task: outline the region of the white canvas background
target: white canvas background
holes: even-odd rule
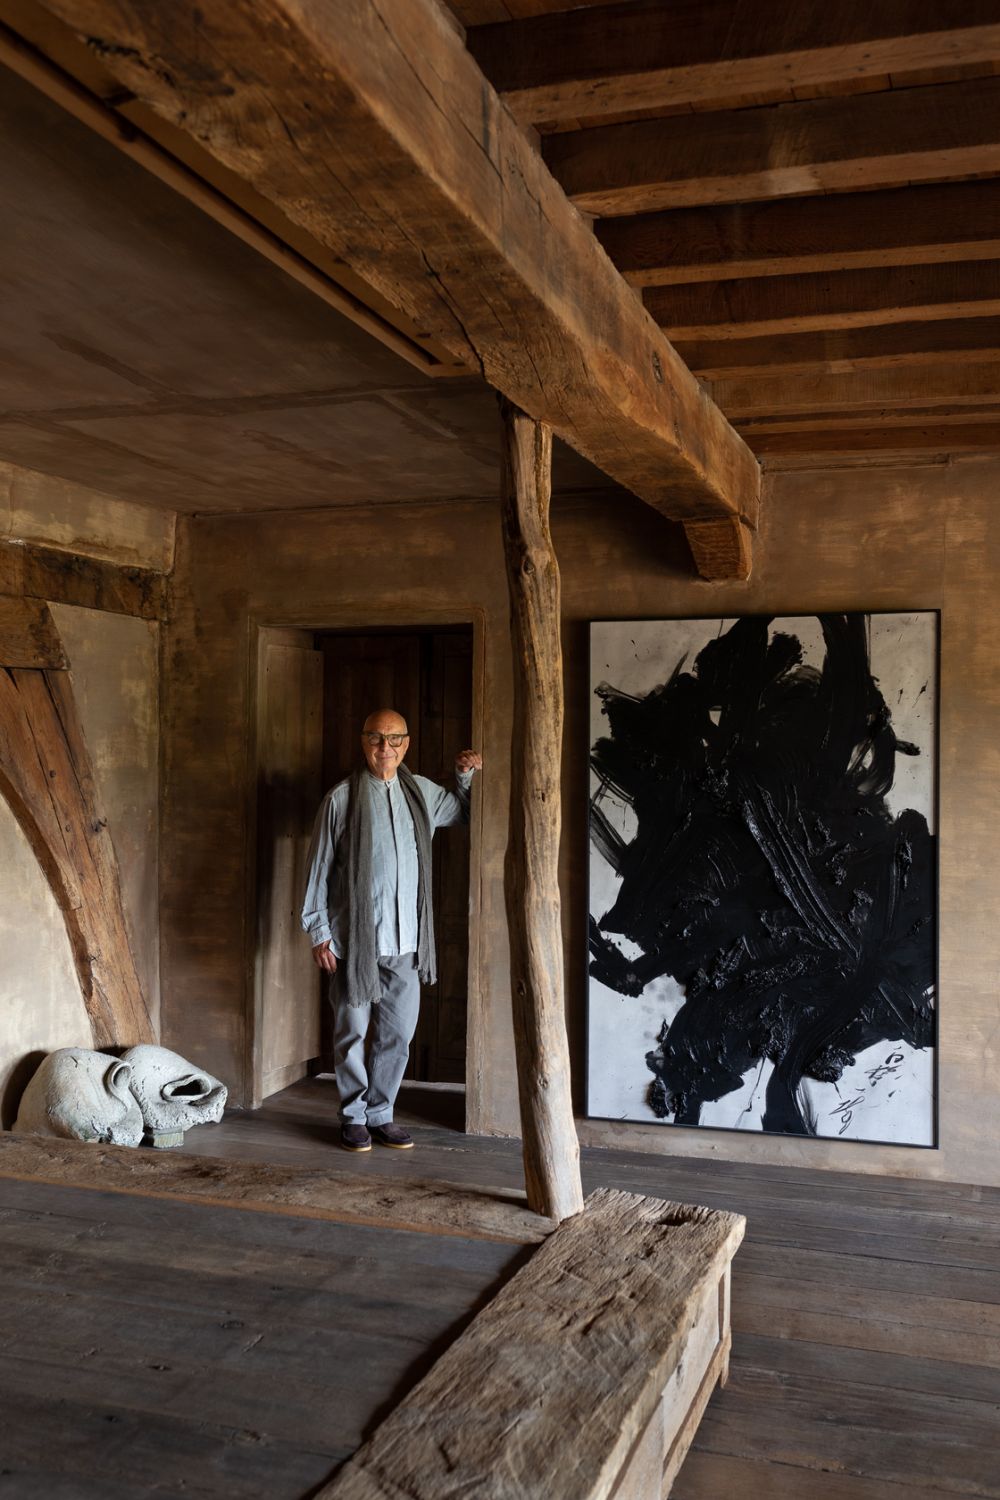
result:
[[[818,1136],[931,1146],[934,1140],[934,1051],[882,1043],[859,1055],[837,1084],[804,1083],[802,1105],[814,1117]],[[896,736],[919,747],[919,756],[897,755],[894,784],[886,800],[893,817],[908,806],[922,813],[933,833],[936,827],[935,777],[937,616],[931,611],[870,616],[871,668],[889,708]],[[645,1063],[665,1019],[669,1023],[683,1002],[684,992],[669,975],[651,982],[639,997],[625,997],[590,978],[588,1032],[588,1113],[601,1118],[657,1122],[645,1098],[652,1076]],[[639,698],[667,680],[683,657],[688,671],[705,643],[728,630],[733,618],[703,620],[596,622],[591,625],[591,744],[609,731],[595,687],[603,682]],[[701,1109],[702,1126],[760,1131],[770,1062],[749,1071],[740,1089]],[[814,616],[775,618],[768,633],[794,634],[802,645],[804,662],[820,668],[825,650],[819,622]],[[590,912],[599,920],[614,902],[620,880],[592,845],[590,849]],[[607,793],[600,806],[616,830],[628,841],[636,829],[632,808]],[[611,937],[629,957],[638,951],[623,938]],[[591,772],[591,793],[599,781]]]

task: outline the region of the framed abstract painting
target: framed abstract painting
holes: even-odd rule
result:
[[[936,814],[938,615],[933,612],[599,622],[591,624],[591,733],[588,1114],[603,1118],[922,1146],[936,1144],[937,841]]]

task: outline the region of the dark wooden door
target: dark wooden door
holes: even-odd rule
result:
[[[334,785],[359,764],[359,731],[366,715],[377,708],[393,707],[405,716],[411,736],[406,765],[412,770],[448,786],[452,784],[455,753],[471,744],[472,634],[469,628],[457,630],[356,635],[327,635],[316,638],[324,656],[324,778],[327,787]],[[434,893],[438,970],[438,984],[424,989],[419,1023],[411,1048],[406,1077],[422,1081],[464,1083],[468,968],[469,848],[466,828],[443,829],[434,840]],[[327,1028],[323,1052],[331,1051]]]

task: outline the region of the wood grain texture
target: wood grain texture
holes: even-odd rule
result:
[[[527,1209],[522,1192],[509,1188],[470,1188],[409,1178],[401,1183],[373,1172],[362,1177],[346,1171],[255,1162],[212,1160],[179,1152],[158,1153],[77,1142],[0,1134],[0,1179],[12,1179],[201,1204],[357,1224],[381,1225],[444,1236],[456,1235],[519,1244],[539,1243],[554,1225]]]
[[[1000,32],[995,7],[986,0],[963,8],[960,16],[946,16],[933,0],[903,0],[872,7],[857,0],[825,9],[791,10],[763,3],[747,5],[739,0],[705,0],[666,6],[659,0],[632,0],[628,4],[582,9],[473,28],[468,35],[469,48],[513,112],[524,121],[551,122],[757,96],[789,87],[790,78],[801,89],[921,69],[974,63],[1000,55]]]
[[[0,542],[0,591],[25,597],[155,620],[162,619],[166,612],[167,575],[154,570],[117,564],[39,545]]]
[[[751,373],[792,375],[813,371],[836,372],[867,367],[871,369],[923,364],[1000,362],[1000,318],[985,317],[933,322],[901,323],[883,326],[719,340],[680,341],[677,347],[692,369],[709,380],[732,379]]]
[[[752,572],[752,535],[739,520],[731,522],[693,522],[685,524],[684,531],[700,577],[707,580],[736,579],[747,580]]]
[[[350,265],[369,284],[475,371],[628,488],[674,516],[755,515],[760,477],[755,462],[627,290],[434,1],[391,4],[378,0],[346,0],[333,10],[292,0],[215,0],[199,7],[112,0],[47,0],[46,10],[74,28],[126,89]]]
[[[502,408],[504,435],[501,512],[510,603],[514,676],[510,808],[504,886],[510,945],[510,979],[526,1184],[530,1207],[559,1221],[581,1211],[583,1200],[573,1108],[563,980],[563,945],[558,875],[561,808],[559,773],[563,720],[563,688],[559,570],[549,527],[552,433],[506,403]]]
[[[814,192],[835,192],[1000,172],[1000,77],[981,80],[706,114],[647,120],[555,135],[543,141],[544,158],[571,199],[588,214],[618,216],[701,204],[735,202]]]
[[[67,658],[47,604],[41,600],[0,594],[0,669],[6,668],[65,669],[68,665]]]
[[[599,221],[594,232],[627,280],[645,286],[864,268],[994,259],[1000,254],[1000,184],[995,180],[911,185],[880,192],[845,192],[829,195],[681,209]]]
[[[1000,363],[921,365],[892,368],[865,368],[844,373],[810,372],[789,381],[784,375],[752,374],[712,382],[713,394],[734,422],[781,416],[883,411],[891,408],[899,412],[914,409],[945,411],[954,407],[975,408],[996,406],[1000,389]]]
[[[317,1500],[375,1500],[402,1495],[421,1500],[472,1492],[487,1483],[490,1495],[558,1500],[597,1500],[609,1496],[630,1452],[652,1418],[665,1386],[682,1358],[702,1290],[719,1282],[743,1238],[742,1218],[609,1190],[591,1194],[585,1213],[563,1223],[499,1293]]]
[[[24,669],[0,670],[0,791],[6,798],[39,861],[63,915],[95,1046],[124,1046],[155,1040],[147,1002],[133,954],[123,906],[117,859],[111,836],[99,807],[91,761],[67,672]]]
[[[673,339],[726,339],[828,329],[855,328],[893,323],[997,316],[1000,312],[1000,262],[971,261],[945,265],[900,267],[729,281],[649,288],[644,295],[645,306]]]

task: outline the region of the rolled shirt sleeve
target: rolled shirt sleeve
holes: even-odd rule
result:
[[[463,772],[455,770],[455,787],[453,791],[422,777],[418,777],[433,830],[469,822],[472,783],[475,772],[471,769]]]

